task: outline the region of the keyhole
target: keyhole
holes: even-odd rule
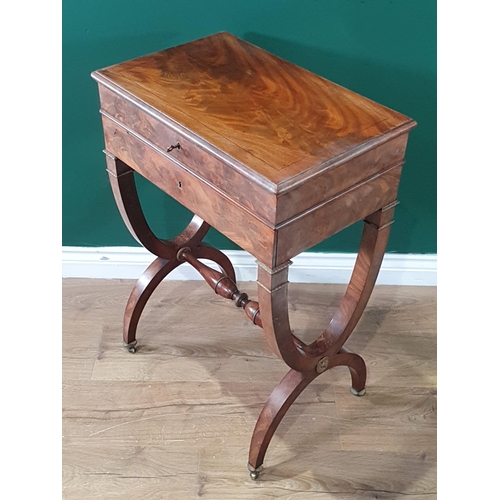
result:
[[[178,181],[178,186],[181,190],[182,188],[182,182],[180,181]]]

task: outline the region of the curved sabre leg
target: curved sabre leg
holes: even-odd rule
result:
[[[134,353],[136,344],[136,332],[138,323],[141,315],[147,302],[154,291],[164,278],[171,272],[181,264],[176,260],[167,261],[158,257],[146,270],[139,279],[133,289],[127,303],[124,316],[123,335],[123,342],[125,347],[129,352]]]
[[[107,169],[116,204],[127,227],[134,238],[142,245],[153,254],[167,260],[174,260],[178,250],[184,246],[198,246],[210,228],[208,224],[196,215],[184,231],[176,237],[170,240],[159,239],[154,235],[147,222],[141,206],[136,187],[133,169],[118,158],[106,151],[106,157]]]
[[[338,359],[339,365],[343,365],[348,367],[351,375],[352,382],[351,393],[356,396],[363,396],[365,392],[366,379],[367,375],[366,365],[362,357],[357,354],[349,352],[344,348],[342,348],[338,356],[333,359]]]
[[[258,281],[260,285],[258,291],[258,299],[264,334],[273,352],[285,361],[289,367],[299,372],[313,372],[321,361],[331,365],[331,357],[339,352],[358,322],[365,308],[375,284],[382,262],[389,236],[394,204],[390,204],[366,218],[358,256],[346,292],[329,325],[316,341],[307,346],[293,335],[290,326],[288,311],[288,270],[289,262],[271,270],[260,264],[258,271]]]
[[[155,255],[167,259],[171,259],[175,258],[175,248],[170,242],[161,240],[154,235],[149,226],[145,218],[139,199],[136,187],[133,169],[119,159],[108,153],[106,154],[107,170],[110,183],[116,203],[123,220],[132,236],[142,245],[148,250]]]
[[[148,250],[158,257],[146,270],[137,282],[130,296],[125,310],[123,338],[124,346],[131,352],[135,352],[136,340],[136,329],[142,312],[150,296],[161,281],[181,263],[177,258],[177,254],[180,248],[194,248],[199,246],[210,227],[205,221],[195,215],[184,231],[176,237],[170,240],[159,239],[154,235],[147,222],[142,209],[136,187],[133,169],[118,158],[106,151],[107,172],[117,206],[124,221],[132,236]]]
[[[386,248],[395,204],[391,204],[370,215],[366,220],[357,260],[346,293],[326,330],[311,345],[307,345],[292,335],[288,314],[288,306],[287,279],[289,262],[271,270],[259,264],[259,307],[265,336],[273,351],[286,362],[291,369],[272,393],[259,416],[251,441],[249,457],[249,468],[252,478],[256,479],[263,467],[264,456],[274,433],[286,412],[301,392],[321,373],[335,366],[348,366],[352,380],[351,392],[355,395],[362,396],[365,390],[366,376],[366,365],[361,356],[347,351],[343,346],[359,320],[374,287]]]
[[[264,458],[270,442],[280,422],[292,404],[300,394],[319,374],[315,372],[306,374],[298,372],[292,369],[285,376],[272,392],[258,418],[251,441],[250,447],[248,469],[249,467],[251,479],[257,479],[263,467]]]
[[[250,445],[249,460],[248,466],[252,479],[257,479],[262,470],[265,455],[271,440],[282,419],[292,404],[302,392],[314,379],[320,375],[317,371],[309,373],[301,373],[291,369],[273,391],[260,414],[255,427]],[[366,367],[362,358],[358,355],[343,349],[337,354],[332,356],[329,368],[337,366],[347,366],[351,372],[352,380],[352,394],[363,396],[366,379]]]

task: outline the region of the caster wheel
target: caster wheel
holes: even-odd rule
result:
[[[252,480],[257,480],[260,474],[263,469],[263,465],[259,466],[257,469],[253,468],[249,463],[248,465],[248,469],[250,472],[250,476]]]
[[[123,345],[128,352],[133,354],[136,352],[136,348],[137,340],[135,340],[130,343],[128,343],[128,344],[124,342]]]
[[[354,396],[361,397],[365,395],[366,391],[366,389],[363,389],[360,391],[359,392],[357,391],[353,388],[351,388],[350,391]]]

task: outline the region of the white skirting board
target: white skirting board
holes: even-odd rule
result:
[[[155,257],[144,248],[130,247],[62,247],[62,278],[125,279],[138,279]],[[299,283],[325,283],[348,284],[357,254],[343,253],[324,253],[304,252],[294,258],[289,274],[289,281]],[[437,286],[437,254],[398,254],[386,253],[376,285]],[[257,274],[256,259],[246,252],[239,250],[228,250],[223,252],[229,257],[235,269],[238,281],[255,281]],[[167,280],[201,280],[201,276],[189,264],[183,264],[168,276]],[[209,261],[202,261],[216,268],[218,267]]]

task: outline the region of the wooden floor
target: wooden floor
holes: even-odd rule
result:
[[[216,296],[203,281],[163,282],[147,305],[137,331],[140,349],[132,356],[121,347],[121,328],[123,309],[134,282],[125,280],[64,279],[63,284],[63,499],[203,499],[217,500],[274,499],[290,500],[436,498],[436,289],[429,287],[376,287],[368,307],[347,346],[364,357],[368,370],[367,394],[359,399],[350,394],[350,377],[346,367],[336,367],[317,378],[291,407],[270,444],[263,473],[256,483],[250,479],[246,468],[248,448],[255,421],[269,394],[287,371],[286,365],[270,354],[261,332],[231,302]],[[345,287],[336,285],[290,285],[290,315],[295,334],[311,342],[327,324]],[[256,299],[256,284],[242,283],[239,288]]]

